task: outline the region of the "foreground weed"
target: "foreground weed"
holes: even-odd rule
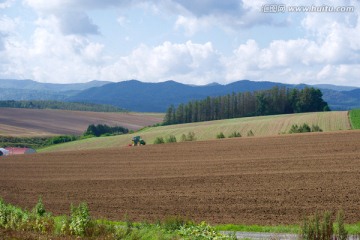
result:
[[[185,226],[187,225],[182,226],[177,232],[183,239],[189,239],[208,240],[212,239],[221,240],[232,240],[237,239],[235,235],[226,235],[222,234],[217,231],[212,227],[205,222],[201,222],[199,225]]]
[[[348,233],[345,229],[344,222],[344,213],[343,211],[339,211],[337,215],[336,222],[336,226],[337,224],[335,231],[337,240],[344,240],[348,239]]]
[[[334,239],[339,240],[344,240],[348,239],[348,233],[345,229],[344,224],[344,214],[342,211],[338,212],[335,224],[331,218],[331,212],[325,212],[321,222],[320,217],[317,213],[313,216],[304,219],[303,225],[301,226],[301,230],[300,239],[307,240],[330,240]],[[335,226],[335,233],[334,230],[334,224]]]
[[[37,203],[33,209],[33,213],[37,216],[41,217],[44,216],[44,215],[46,212],[44,205],[42,201],[42,199],[40,196]]]
[[[185,218],[178,216],[174,216],[170,217],[167,217],[161,225],[166,231],[173,231],[178,230],[182,227],[188,225],[192,225],[194,224],[190,221],[185,219]]]
[[[90,226],[91,220],[87,204],[86,203],[82,203],[77,207],[73,207],[75,206],[71,205],[71,216],[69,225],[69,229],[72,234],[78,236],[84,236],[87,230]]]

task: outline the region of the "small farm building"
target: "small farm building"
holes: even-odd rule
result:
[[[36,153],[36,150],[35,150],[31,148],[24,148],[10,147],[6,147],[8,148],[4,148],[9,152],[9,155],[14,155],[25,154],[29,154]]]
[[[0,156],[5,156],[9,154],[9,151],[3,148],[0,148]]]

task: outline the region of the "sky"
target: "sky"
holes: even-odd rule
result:
[[[360,87],[360,0],[286,0],[156,0],[152,1],[136,0],[0,0],[0,79],[30,79],[41,82],[62,83],[79,83],[93,80],[120,81],[135,79],[145,82],[160,82],[171,80],[187,84],[203,85],[215,82],[225,84],[244,79],[256,81],[270,81],[295,84],[301,83],[312,84],[334,84]]]

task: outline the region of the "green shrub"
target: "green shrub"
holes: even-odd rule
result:
[[[188,133],[187,135],[183,134],[182,133],[181,140],[182,142],[189,141],[196,141],[195,133],[193,132],[188,132]]]
[[[311,130],[311,132],[322,132],[323,130],[317,125],[312,125]]]
[[[217,134],[216,138],[219,139],[225,138],[225,134],[224,136],[223,132],[219,132],[221,133]]]
[[[311,132],[311,129],[309,125],[305,123],[303,125],[299,127],[299,132],[302,133],[307,132]]]
[[[164,144],[165,142],[163,137],[156,137],[155,141],[154,139],[154,144]]]
[[[296,124],[294,124],[292,125],[290,130],[289,131],[290,134],[294,133],[298,133],[315,132],[322,132],[322,129],[317,125],[312,125],[311,129],[310,126],[307,124],[305,123],[299,126]]]
[[[79,139],[79,137],[72,135],[65,135],[61,136],[56,136],[49,139],[46,143],[46,145],[51,145],[63,143],[68,142],[74,141]]]
[[[177,141],[176,137],[173,135],[169,135],[166,139],[166,143],[176,143]]]
[[[247,132],[247,136],[250,137],[254,136],[254,134],[252,130],[250,130]]]
[[[184,134],[182,134],[181,138],[181,142],[185,142],[186,140],[186,135]]]
[[[195,133],[194,132],[190,132],[187,134],[187,138],[186,136],[187,141],[196,141]]]
[[[97,124],[99,125],[90,124],[87,129],[83,135],[85,136],[89,135],[98,137],[105,134],[118,135],[125,134],[129,132],[129,129],[125,128],[121,126],[116,126],[112,127],[105,124]]]
[[[229,138],[241,137],[241,136],[240,132],[237,132],[235,131],[229,135]]]

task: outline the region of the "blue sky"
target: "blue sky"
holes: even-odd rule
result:
[[[274,81],[288,83],[328,84],[360,86],[360,0],[313,1],[273,0],[229,0],[225,1],[211,0],[157,0],[153,1],[131,0],[0,0],[0,79],[31,79],[42,82],[71,83],[96,80],[120,81],[135,79],[147,82],[159,82],[169,80],[190,84],[207,84],[212,82],[227,83],[243,79],[259,81]],[[318,6],[339,7],[354,7],[348,12],[326,12],[319,10],[308,12],[304,10],[297,12],[290,12],[289,7],[299,7]],[[281,12],[264,12],[265,7],[275,3],[285,7]]]

